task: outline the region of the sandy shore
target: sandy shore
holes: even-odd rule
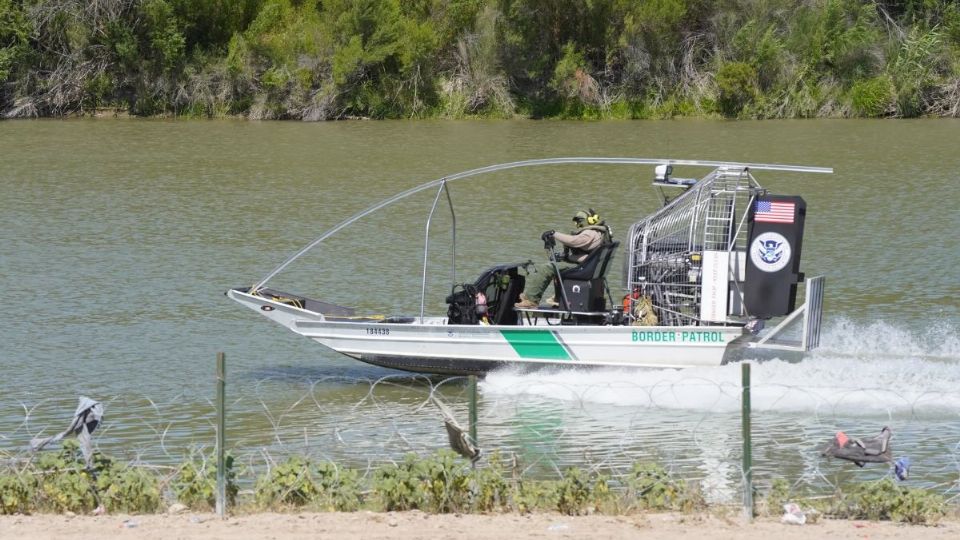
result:
[[[627,516],[594,516],[572,517],[555,514],[517,515],[433,515],[415,511],[392,513],[317,513],[287,514],[267,513],[237,516],[222,521],[212,514],[80,516],[45,515],[33,516],[0,516],[0,538],[151,539],[298,539],[302,538],[371,539],[554,539],[584,538],[597,539],[650,539],[701,538],[716,539],[797,540],[813,538],[833,538],[880,539],[909,538],[913,540],[960,539],[960,522],[946,521],[937,526],[911,526],[882,522],[822,520],[815,524],[787,525],[771,518],[758,519],[749,524],[736,517],[677,514],[643,514]]]

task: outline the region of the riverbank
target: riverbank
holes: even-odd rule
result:
[[[776,518],[763,518],[747,524],[740,516],[720,517],[712,515],[662,513],[625,516],[565,516],[557,514],[439,515],[414,511],[410,512],[307,513],[289,514],[268,513],[234,516],[221,521],[214,514],[74,516],[54,515],[0,516],[0,538],[52,538],[97,539],[109,536],[148,539],[166,539],[185,538],[208,539],[229,537],[233,540],[275,538],[293,539],[330,537],[369,540],[402,538],[406,540],[444,538],[461,540],[510,538],[521,539],[548,538],[669,539],[691,535],[704,539],[736,538],[745,540],[777,538],[781,540],[851,537],[875,540],[909,537],[916,540],[954,539],[960,536],[960,522],[948,521],[935,526],[912,526],[887,522],[827,520],[801,526],[781,524]]]
[[[255,119],[329,120],[356,117],[383,118],[507,118],[522,117],[579,119],[705,117],[753,118],[870,117],[960,116],[960,9],[955,2],[871,2],[851,0],[694,2],[690,0],[651,2],[573,1],[560,7],[531,0],[448,2],[294,2],[290,0],[112,0],[104,7],[84,9],[81,1],[0,2],[0,117],[54,117],[116,106],[135,116],[244,117]]]

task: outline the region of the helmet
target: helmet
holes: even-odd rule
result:
[[[595,225],[600,224],[602,220],[598,214],[591,208],[587,211],[579,210],[574,216],[572,221],[576,222],[578,228],[582,228],[589,225]]]

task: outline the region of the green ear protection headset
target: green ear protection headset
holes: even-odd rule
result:
[[[587,211],[578,211],[572,219],[577,223],[578,227],[584,227],[584,222],[588,225],[598,225],[601,221],[600,216],[591,208]]]

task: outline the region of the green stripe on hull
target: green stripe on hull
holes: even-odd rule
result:
[[[501,334],[521,358],[530,359],[572,360],[566,349],[557,339],[553,332],[548,330],[500,330]]]

